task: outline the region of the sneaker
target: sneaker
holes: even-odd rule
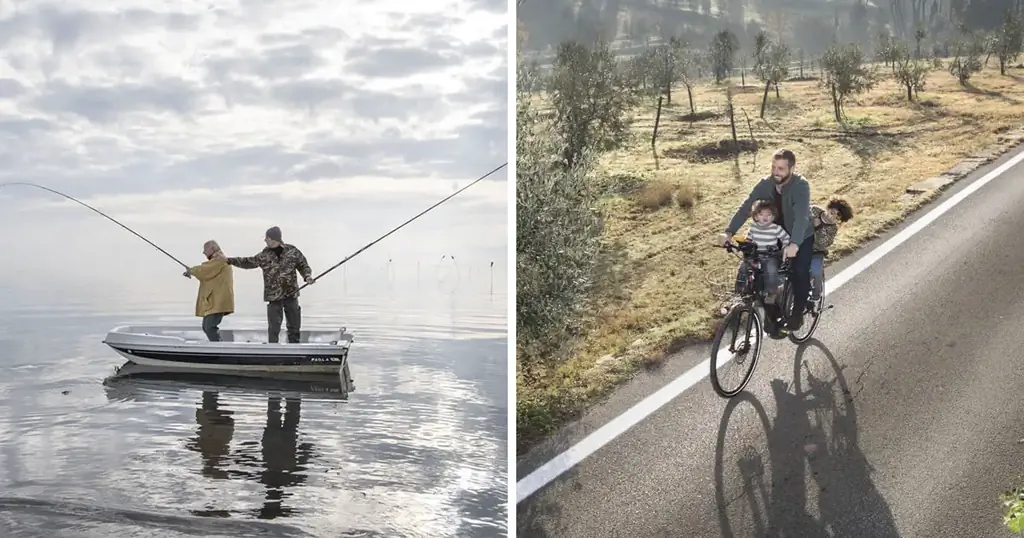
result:
[[[803,315],[792,315],[787,321],[788,328],[792,331],[797,331],[801,329],[804,321]]]

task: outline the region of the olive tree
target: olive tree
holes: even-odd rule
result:
[[[770,40],[764,32],[760,32],[755,38],[754,65],[753,69],[755,74],[764,84],[764,88],[760,112],[760,117],[764,118],[769,89],[774,85],[778,96],[778,84],[788,76],[791,53],[787,45]]]
[[[931,69],[928,62],[912,56],[904,43],[899,45],[899,53],[896,62],[896,71],[895,76],[897,80],[906,90],[907,101],[913,101],[918,92],[924,89],[928,73],[932,70]]]
[[[722,30],[716,34],[712,39],[708,49],[708,53],[710,62],[710,67],[714,75],[716,83],[720,83],[727,78],[731,70],[734,66],[736,52],[739,50],[739,42],[737,37],[729,30]]]
[[[875,57],[877,61],[882,61],[886,66],[890,66],[895,74],[896,64],[899,58],[899,42],[890,34],[888,30],[881,30],[876,38],[875,47]]]
[[[1014,11],[1008,9],[1005,14],[1003,23],[997,31],[994,46],[994,51],[999,61],[1000,74],[1006,76],[1006,66],[1016,60],[1024,47],[1024,13],[1015,15]]]
[[[672,97],[672,86],[686,78],[688,56],[685,42],[675,37],[670,37],[666,44],[648,48],[627,62],[628,80],[640,94],[648,96],[665,96],[667,104],[671,105]]]
[[[983,66],[981,57],[985,48],[984,41],[974,34],[964,33],[955,39],[953,49],[953,58],[950,62],[948,69],[950,74],[955,77],[962,86],[967,86],[974,73],[981,71]]]
[[[588,149],[601,151],[616,147],[624,141],[629,131],[627,112],[636,105],[636,94],[627,79],[627,74],[619,70],[617,63],[606,42],[597,42],[592,49],[576,42],[565,42],[559,46],[554,62],[548,89],[554,111],[554,127],[563,144],[563,156],[568,166],[572,167],[577,159]]]
[[[565,139],[554,126],[544,121],[529,99],[520,94],[517,99],[516,174],[516,288],[517,360],[526,366],[549,359],[578,324],[595,282],[602,224],[596,208],[599,193],[591,178],[593,151],[589,146],[573,150],[571,160],[566,160]],[[519,69],[517,79],[524,72]]]
[[[820,84],[830,92],[834,117],[838,123],[842,123],[845,118],[844,104],[848,97],[867,91],[874,87],[876,76],[865,64],[863,54],[857,42],[844,45],[834,44],[827,49],[820,61],[822,71],[824,75]]]

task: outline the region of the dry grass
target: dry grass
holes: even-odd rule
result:
[[[644,186],[640,193],[638,200],[640,206],[649,211],[653,211],[670,204],[672,200],[674,190],[674,186],[664,181],[654,181]]]
[[[813,81],[789,82],[781,85],[781,100],[771,94],[765,120],[758,119],[761,91],[734,91],[738,137],[759,140],[759,151],[742,153],[738,158],[694,160],[699,151],[732,137],[725,106],[725,88],[709,86],[694,89],[697,113],[716,112],[714,117],[685,122],[689,110],[685,90],[676,90],[672,106],[662,111],[656,159],[648,145],[654,119],[653,105],[636,111],[633,126],[636,140],[630,146],[606,155],[601,166],[604,176],[645,177],[648,183],[638,190],[605,198],[606,240],[625,247],[627,260],[619,269],[627,291],[603,299],[592,321],[592,329],[582,337],[567,360],[536,382],[518,382],[520,450],[585,408],[641,367],[655,365],[683,344],[709,338],[714,314],[734,277],[735,259],[709,246],[716,233],[722,230],[754,182],[768,172],[771,152],[780,146],[794,150],[798,157],[797,170],[811,181],[813,202],[820,203],[840,195],[854,206],[857,216],[840,231],[832,257],[840,256],[887,229],[927,201],[928,196],[910,197],[904,191],[911,184],[943,172],[968,155],[999,143],[999,135],[1024,124],[1024,70],[1014,69],[1004,78],[991,68],[975,75],[971,89],[963,89],[944,69],[931,72],[920,103],[907,103],[903,89],[890,79],[847,104],[848,125],[836,126],[827,94]],[[670,205],[674,193],[678,208]]]

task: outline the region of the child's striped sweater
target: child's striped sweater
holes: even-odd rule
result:
[[[790,236],[779,224],[775,223],[764,225],[759,224],[755,221],[751,221],[746,238],[758,245],[758,250],[767,250],[768,248],[777,246],[777,240],[782,239],[782,247],[787,246],[790,241]]]

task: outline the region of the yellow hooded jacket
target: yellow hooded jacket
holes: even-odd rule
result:
[[[195,315],[200,318],[212,314],[231,314],[234,310],[233,269],[223,257],[216,257],[189,269],[189,273],[197,278],[200,282],[196,304]]]

